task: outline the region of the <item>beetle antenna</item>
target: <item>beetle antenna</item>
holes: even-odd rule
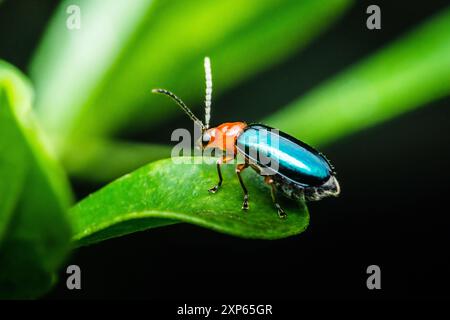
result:
[[[211,115],[211,111],[212,89],[212,79],[211,64],[209,56],[204,58],[205,80],[206,85],[205,100],[205,126],[207,130],[209,127],[210,119]]]
[[[196,117],[193,113],[182,100],[173,93],[167,90],[163,89],[152,89],[152,93],[154,93],[163,94],[168,96],[175,101],[190,118],[196,124],[204,131],[206,128],[202,121]]]

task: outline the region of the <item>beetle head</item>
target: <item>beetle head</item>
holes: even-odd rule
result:
[[[224,123],[217,127],[204,130],[199,144],[201,144],[203,149],[211,148],[215,148],[219,149],[228,153],[235,153],[235,147],[238,136],[242,133],[244,129],[247,125],[242,122],[234,122],[230,123]]]

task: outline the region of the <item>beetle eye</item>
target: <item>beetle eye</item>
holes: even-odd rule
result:
[[[202,136],[202,146],[205,147],[207,146],[211,139],[211,137],[208,133],[204,133]]]

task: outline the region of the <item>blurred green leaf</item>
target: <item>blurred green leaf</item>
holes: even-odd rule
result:
[[[81,155],[77,147],[70,150],[65,164],[67,169],[71,176],[94,182],[108,182],[148,163],[157,160],[170,157],[172,148],[168,145],[148,144],[124,141],[94,139],[83,144],[83,151]]]
[[[32,64],[31,73],[37,89],[37,106],[44,123],[51,131],[63,153],[76,145],[82,150],[85,137],[109,136],[124,128],[134,130],[145,125],[152,125],[177,111],[165,101],[150,95],[150,89],[154,87],[166,87],[174,90],[189,103],[202,101],[204,86],[202,59],[206,54],[211,56],[214,67],[216,94],[281,60],[291,52],[303,46],[321,30],[342,13],[351,0],[328,0],[324,1],[306,0],[261,1],[257,0],[201,1],[177,1],[73,0],[62,2],[52,21]],[[65,11],[69,5],[78,5],[81,10],[81,30],[66,29],[66,21],[69,16]]]
[[[232,165],[223,165],[224,184],[216,194],[210,194],[207,190],[217,182],[217,173],[214,165],[200,164],[174,164],[171,159],[164,159],[150,164],[120,178],[78,203],[70,212],[75,228],[75,239],[80,246],[138,231],[183,221],[244,238],[274,239],[286,237],[300,233],[305,230],[309,222],[309,215],[305,204],[288,201],[285,206],[288,216],[285,220],[279,218],[271,198],[269,188],[262,182],[262,178],[250,169],[243,172],[243,178],[249,191],[250,207],[247,213],[241,210],[243,193]],[[180,158],[192,162],[195,158]]]
[[[343,136],[384,121],[444,96],[450,94],[450,10],[446,10],[409,34],[314,90],[285,109],[268,118],[264,121],[314,145],[329,143]]]
[[[71,199],[70,190],[64,175],[44,145],[42,137],[33,118],[31,107],[32,92],[27,80],[12,66],[0,61],[0,232],[0,298],[29,298],[38,296],[48,290],[54,279],[54,273],[67,253],[70,243],[70,231],[68,219],[66,215]]]

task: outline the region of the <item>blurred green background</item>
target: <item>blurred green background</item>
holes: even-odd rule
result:
[[[440,216],[426,234],[419,236],[420,222],[433,205],[411,202],[410,198],[433,198],[449,189],[443,182],[449,173],[440,170],[448,157],[448,112],[446,108],[450,91],[450,10],[444,0],[431,3],[378,1],[382,11],[382,30],[366,29],[366,7],[373,3],[342,0],[318,1],[132,1],[5,1],[0,4],[0,58],[16,66],[29,77],[34,91],[33,106],[40,126],[46,134],[45,147],[61,163],[70,179],[76,199],[80,199],[106,183],[150,161],[170,156],[170,133],[177,127],[191,128],[189,121],[170,102],[150,94],[151,87],[162,87],[173,90],[201,115],[204,89],[202,58],[207,55],[211,57],[214,83],[212,124],[228,121],[263,121],[318,147],[322,147],[334,162],[343,181],[344,193],[339,202],[312,205],[317,225],[311,228],[325,230],[318,241],[309,233],[300,239],[273,245],[243,242],[188,226],[170,227],[178,241],[160,231],[148,236],[154,258],[142,258],[146,241],[142,234],[107,244],[79,250],[73,261],[93,270],[88,282],[94,289],[80,293],[81,297],[120,296],[120,286],[108,285],[108,275],[129,270],[122,262],[102,275],[99,256],[116,263],[115,250],[122,254],[129,248],[135,248],[136,256],[121,257],[143,272],[145,266],[156,272],[165,269],[166,264],[152,265],[163,253],[157,244],[169,245],[171,253],[186,249],[198,258],[218,245],[231,262],[241,258],[248,267],[256,264],[246,258],[250,252],[267,252],[267,258],[259,262],[266,265],[261,271],[268,270],[280,256],[301,270],[314,270],[315,277],[320,277],[321,269],[289,256],[289,249],[310,247],[304,255],[317,263],[328,264],[337,256],[336,247],[348,246],[340,255],[348,259],[342,271],[350,284],[355,280],[348,270],[367,261],[361,247],[354,246],[354,239],[365,239],[375,255],[387,265],[398,266],[393,249],[383,256],[387,247],[401,235],[419,248],[425,244],[414,242],[431,233],[435,236],[424,243],[435,246],[448,236],[439,232],[449,222]],[[71,30],[66,27],[68,5],[78,5],[81,10],[81,30]],[[211,260],[224,282],[236,283],[241,278],[229,273],[219,257],[213,254]],[[144,284],[135,286],[122,279],[126,295],[138,297],[144,292]],[[175,278],[188,286],[196,275],[192,266]],[[155,284],[167,295],[181,284],[172,280]],[[416,108],[428,106],[431,111],[416,112],[399,120],[391,119]],[[377,238],[384,221],[391,223],[386,240]],[[254,287],[242,292],[258,292],[257,274],[247,275]],[[53,297],[68,297],[61,282]],[[329,258],[317,258],[315,250],[325,250]],[[198,243],[203,236],[212,239],[210,246]],[[242,246],[237,257],[231,257],[234,246]],[[444,269],[448,262],[438,260],[433,265]],[[273,291],[284,288],[268,280]],[[402,287],[390,295],[410,292]],[[336,237],[340,239],[333,247],[327,244]],[[358,289],[348,289],[348,295],[357,295]],[[416,251],[403,260],[414,259]],[[209,286],[199,279],[200,287]]]

